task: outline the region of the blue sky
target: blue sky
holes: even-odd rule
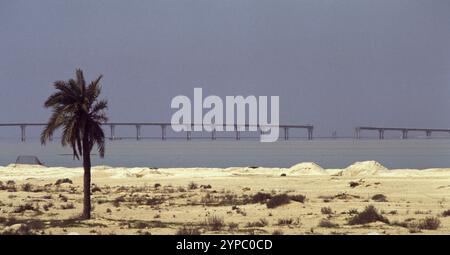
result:
[[[71,1],[67,0],[17,1],[0,0],[0,122],[32,121],[39,122],[47,120],[50,112],[42,107],[44,100],[52,91],[52,81],[71,78],[76,68],[81,67],[89,80],[103,73],[103,93],[110,103],[109,114],[111,121],[169,121],[171,116],[170,101],[176,95],[182,94],[193,97],[193,87],[202,87],[205,95],[213,94],[223,97],[230,95],[280,95],[280,122],[296,124],[310,123],[315,125],[319,135],[330,135],[335,129],[340,134],[351,134],[352,128],[358,125],[377,125],[423,127],[450,127],[450,1],[380,0],[325,0],[293,1],[239,0],[217,1],[206,0],[120,1]]]

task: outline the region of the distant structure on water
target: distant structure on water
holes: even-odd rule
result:
[[[25,155],[22,155],[18,156],[15,163],[17,164],[21,164],[38,165],[43,165],[43,163],[35,156]]]

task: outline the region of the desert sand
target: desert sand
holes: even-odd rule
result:
[[[92,190],[93,220],[78,220],[82,207],[82,168],[49,167],[30,165],[11,165],[0,168],[0,233],[7,234],[312,234],[450,234],[450,169],[389,169],[374,161],[353,163],[345,169],[325,169],[314,163],[303,162],[288,168],[241,167],[225,168],[183,168],[161,169],[141,167],[137,168],[124,168],[104,166],[92,167]],[[377,211],[363,211],[372,205]]]

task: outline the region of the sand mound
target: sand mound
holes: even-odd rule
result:
[[[159,170],[150,168],[140,168],[137,167],[133,168],[115,168],[111,170],[114,172],[116,173],[110,177],[114,179],[127,178],[149,178],[157,176],[161,176],[162,174]]]
[[[274,176],[278,176],[283,172],[281,168],[277,168],[257,167],[231,167],[222,170],[223,173],[228,173],[226,174],[234,176],[247,175],[263,175]]]
[[[94,166],[93,165],[92,170],[109,170],[113,168],[113,167],[106,165],[100,165],[96,166]]]
[[[378,162],[376,161],[364,161],[362,162],[356,162],[345,169],[338,174],[338,175],[343,176],[364,176],[377,175],[381,173],[386,173],[388,169]]]
[[[14,169],[39,169],[46,168],[46,166],[35,164],[19,164],[13,163],[15,164],[10,164],[5,168]]]
[[[39,179],[50,179],[71,178],[75,177],[82,176],[83,172],[83,168],[75,168],[53,167],[49,167],[33,165],[20,165],[13,164],[1,169],[0,179],[5,180],[24,180],[32,178]]]
[[[322,167],[317,164],[313,162],[304,162],[297,164],[289,168],[289,175],[323,175],[328,173],[322,168]]]

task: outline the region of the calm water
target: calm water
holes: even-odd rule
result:
[[[376,160],[390,168],[413,168],[450,167],[450,139],[374,140],[355,140],[351,139],[335,140],[317,139],[312,141],[300,140],[281,141],[274,143],[261,143],[255,140],[243,140],[239,141],[231,140],[196,140],[186,141],[181,139],[164,141],[156,140],[144,140],[138,141],[132,140],[108,141],[107,148],[107,156],[103,159],[99,159],[97,155],[93,155],[93,164],[116,166],[181,167],[196,167],[260,166],[277,167],[289,167],[299,162],[312,161],[326,168],[343,168],[356,161],[369,160]],[[35,155],[48,166],[79,166],[81,162],[72,159],[70,148],[62,148],[56,141],[43,147],[35,140],[30,140],[24,143],[13,140],[4,140],[0,141],[0,166],[15,162],[17,155]]]

